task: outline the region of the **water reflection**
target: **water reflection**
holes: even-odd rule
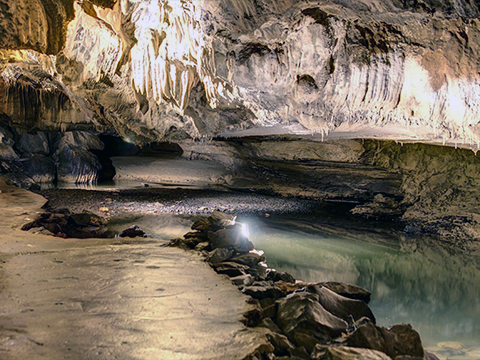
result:
[[[242,219],[250,223],[251,238],[256,247],[265,251],[269,266],[289,272],[299,279],[314,282],[332,280],[356,284],[372,291],[372,299],[371,306],[380,325],[386,326],[396,323],[411,323],[420,333],[426,347],[433,350],[443,358],[454,359],[479,359],[480,319],[480,268],[478,259],[458,254],[453,255],[443,249],[416,241],[414,244],[402,241],[389,244],[369,242],[367,233],[364,241],[334,237],[318,232],[305,233],[289,226],[282,227],[279,219],[274,223],[267,220],[259,221],[249,216]]]

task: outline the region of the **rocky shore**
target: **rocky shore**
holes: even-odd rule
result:
[[[368,305],[371,296],[370,292],[357,286],[336,282],[307,283],[294,279],[293,275],[268,268],[265,253],[255,249],[253,243],[249,240],[246,225],[236,222],[236,216],[215,211],[207,218],[200,218],[192,226],[192,231],[185,234],[183,238],[172,240],[168,245],[202,253],[205,259],[217,273],[228,276],[241,292],[249,297],[249,302],[255,307],[244,315],[245,326],[263,328],[268,342],[256,349],[244,359],[253,360],[291,359],[342,360],[358,359],[367,360],[407,360],[438,359],[435,355],[424,351],[419,334],[409,324],[397,324],[386,328],[377,326],[375,317]]]

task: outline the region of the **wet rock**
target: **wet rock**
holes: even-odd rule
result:
[[[217,264],[225,261],[229,259],[233,256],[235,250],[231,249],[221,248],[216,248],[209,253],[206,259],[206,261],[213,264]]]
[[[242,234],[242,230],[240,226],[235,226],[225,229],[221,229],[214,232],[209,232],[208,235],[213,249],[218,248],[230,248],[235,250],[241,253],[247,253],[255,248],[254,247],[253,244]]]
[[[415,360],[423,359],[424,355],[423,347],[418,333],[409,325],[404,324],[394,325],[388,328],[379,327],[369,322],[367,322],[358,327],[358,329],[347,337],[345,341],[345,345],[353,347],[358,347],[381,351],[394,359],[400,356],[410,356],[410,359]]]
[[[274,269],[269,269],[266,279],[267,280],[276,282],[279,281],[283,281],[287,283],[295,283],[295,279],[293,276],[286,272],[281,272],[277,271]]]
[[[336,293],[323,286],[315,285],[309,288],[319,295],[319,302],[325,309],[334,315],[350,323],[365,317],[369,318],[374,323],[376,322],[375,318],[371,310],[366,303],[360,300],[355,300],[339,295]]]
[[[224,274],[230,277],[235,277],[243,275],[246,275],[246,271],[248,268],[248,266],[236,263],[230,262],[221,262],[223,263],[216,264],[212,264],[212,265],[216,272],[220,274]]]
[[[332,346],[316,345],[311,355],[311,360],[392,360],[389,356],[379,351],[369,349],[365,349],[342,346]]]
[[[347,323],[343,320],[333,315],[324,309],[320,304],[318,295],[306,292],[290,294],[285,298],[278,301],[278,309],[276,322],[289,339],[298,346],[304,346],[308,351],[312,351],[316,343],[327,343],[333,338],[337,337],[347,330]]]
[[[119,235],[119,237],[127,237],[131,238],[140,237],[145,237],[147,236],[145,232],[140,228],[136,225],[132,225],[132,226],[122,231]]]
[[[251,286],[247,286],[243,288],[243,293],[252,297],[259,300],[269,298],[273,299],[277,299],[285,296],[284,292],[271,283],[269,284],[264,282],[260,283],[256,282]]]
[[[362,288],[355,285],[351,285],[339,282],[324,282],[317,285],[323,286],[340,295],[352,299],[361,300],[368,304],[371,298],[371,293],[367,290]]]

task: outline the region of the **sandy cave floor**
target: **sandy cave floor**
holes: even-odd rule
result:
[[[166,241],[161,239],[141,239],[132,240],[64,239],[21,231],[19,226],[35,217],[46,200],[39,195],[7,185],[0,180],[0,349],[1,360],[31,359],[241,359],[264,340],[257,330],[246,329],[240,321],[248,306],[243,295],[225,278],[215,273],[195,255],[175,248],[161,247]]]

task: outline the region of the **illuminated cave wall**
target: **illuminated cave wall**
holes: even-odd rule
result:
[[[322,135],[349,137],[378,137],[468,144],[477,149],[479,139],[478,118],[480,100],[479,53],[479,6],[470,1],[375,1],[217,0],[111,1],[23,0],[13,3],[2,0],[0,27],[3,41],[0,45],[0,111],[18,126],[56,129],[94,129],[101,132],[113,132],[138,139],[209,137],[231,130],[247,130],[251,134],[261,134],[278,125],[280,134],[313,132]]]

